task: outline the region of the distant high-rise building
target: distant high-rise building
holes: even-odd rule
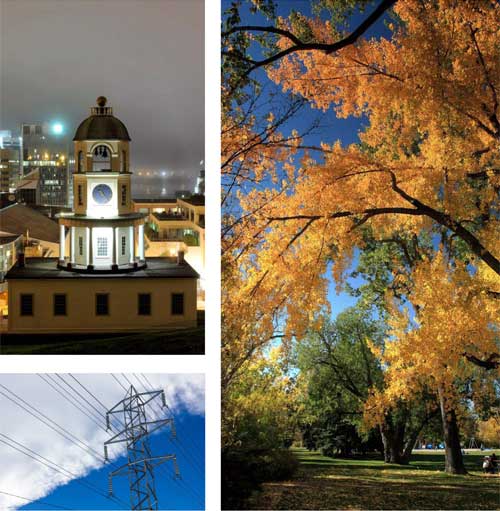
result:
[[[18,177],[20,161],[19,150],[11,148],[7,149],[0,149],[0,192],[8,192],[13,191]]]
[[[204,195],[205,193],[205,170],[201,168],[199,175],[198,175],[196,184],[195,189],[195,194],[200,195]],[[200,163],[203,164],[203,162]]]
[[[38,178],[36,202],[40,206],[49,206],[66,207],[70,205],[69,195],[71,171],[69,162],[71,158],[69,150],[69,142],[64,133],[62,125],[57,123],[52,125],[48,123],[23,123],[21,127],[22,143],[23,177],[38,170]]]
[[[21,166],[21,155],[20,148],[21,146],[19,137],[13,137],[11,132],[3,129],[0,133],[0,192],[9,192],[14,189],[19,179]]]

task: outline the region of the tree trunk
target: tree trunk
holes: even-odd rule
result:
[[[404,442],[404,427],[400,426],[396,428],[393,427],[392,423],[389,419],[387,423],[380,427],[380,431],[384,448],[384,460],[386,463],[405,464],[402,457]]]
[[[463,462],[463,460],[459,435],[459,428],[456,416],[455,410],[452,408],[447,409],[446,404],[446,399],[442,387],[439,387],[438,391],[445,444],[445,470],[447,473],[458,474],[468,474]]]
[[[412,434],[411,434],[405,445],[402,456],[402,464],[409,464],[412,452],[418,439],[418,437],[420,433],[420,431],[416,431]]]

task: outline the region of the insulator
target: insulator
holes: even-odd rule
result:
[[[108,486],[109,494],[111,497],[113,494],[112,477],[111,473],[108,478],[109,488]]]
[[[174,471],[174,479],[180,479],[181,477],[178,465],[176,459],[176,458],[173,459]]]
[[[106,420],[107,430],[110,430],[111,428],[110,423],[109,414],[106,414]]]
[[[109,461],[108,454],[108,448],[105,444],[104,448],[105,460],[107,462]]]
[[[162,397],[162,401],[163,407],[164,407],[168,406],[166,404],[165,394],[163,390],[161,395]]]

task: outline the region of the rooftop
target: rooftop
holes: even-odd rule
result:
[[[147,267],[136,271],[125,273],[82,273],[63,270],[57,267],[58,262],[57,258],[26,258],[26,263],[24,267],[19,267],[17,263],[6,275],[6,280],[21,279],[115,279],[158,278],[199,278],[198,274],[186,261],[182,265],[177,264],[177,259],[168,257],[146,258]]]
[[[101,96],[97,100],[98,106],[91,109],[91,115],[82,122],[77,129],[73,141],[86,140],[123,140],[130,141],[130,137],[124,124],[112,114],[112,109],[106,106],[107,99]]]
[[[205,204],[205,196],[203,195],[194,195],[188,198],[179,198],[179,200],[183,201],[190,204],[194,206],[204,206]]]
[[[13,242],[17,240],[22,236],[18,235],[12,235],[0,233],[0,245],[6,245]]]
[[[153,215],[157,220],[162,221],[187,221],[190,219],[184,215],[180,213],[158,212],[154,212]]]
[[[38,211],[22,204],[13,204],[0,210],[0,230],[11,235],[24,235],[28,232],[29,237],[41,240],[55,243],[59,243],[59,229],[58,224]]]

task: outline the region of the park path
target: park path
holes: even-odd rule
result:
[[[250,509],[314,509],[323,510],[346,509],[425,510],[500,509],[500,477],[483,475],[480,470],[481,455],[466,456],[466,463],[471,473],[467,476],[453,476],[443,473],[444,459],[443,454],[425,453],[415,455],[411,465],[407,467],[385,464],[379,460],[337,459],[325,457],[316,452],[309,452],[303,449],[296,449],[295,452],[300,462],[299,470],[291,480],[264,484],[262,492],[254,497],[250,502]]]

